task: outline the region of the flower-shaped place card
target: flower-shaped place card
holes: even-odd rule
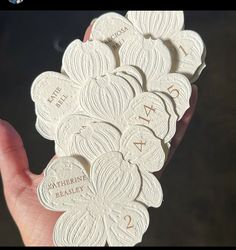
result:
[[[79,111],[79,95],[81,87],[85,85],[90,79],[102,75],[111,70],[114,70],[116,66],[116,60],[111,50],[107,45],[97,41],[83,43],[79,40],[75,40],[69,45],[64,54],[62,64],[64,74],[53,72],[47,72],[43,73],[36,78],[32,84],[31,93],[32,100],[35,102],[35,109],[37,117],[36,127],[40,134],[48,139],[55,139],[56,128],[58,124],[66,115],[75,113]]]
[[[42,136],[55,142],[56,158],[50,161],[44,172],[44,178],[38,188],[38,196],[41,203],[47,209],[64,212],[55,225],[53,237],[56,246],[104,246],[107,242],[108,246],[132,246],[140,242],[149,224],[148,207],[159,207],[163,200],[163,192],[161,186],[154,173],[162,169],[167,159],[172,139],[176,132],[177,122],[182,118],[189,107],[192,88],[190,82],[196,80],[205,66],[204,62],[206,53],[205,47],[199,35],[192,31],[184,30],[184,17],[182,11],[129,11],[125,17],[115,13],[107,13],[96,20],[92,28],[91,41],[83,42],[76,40],[69,44],[63,55],[61,73],[51,72],[42,73],[34,80],[31,90],[31,97],[35,104],[36,120],[36,128]]]
[[[133,42],[137,39],[138,41],[142,35],[145,39],[161,39],[169,49],[172,59],[172,65],[170,71],[166,73],[180,73],[185,75],[192,82],[197,80],[205,66],[206,49],[204,43],[201,38],[196,32],[189,30],[184,30],[184,15],[182,11],[128,11],[125,18],[124,16],[114,13],[108,13],[103,15],[96,20],[93,25],[90,37],[91,40],[99,40],[109,44],[111,48],[113,48],[115,52],[120,54],[120,64],[122,65],[126,62],[123,55],[124,51],[128,54],[125,58],[129,58],[129,52],[133,53],[132,60],[138,62],[137,66],[146,62],[142,60],[144,50],[135,50],[141,46]],[[123,46],[125,49],[120,50]],[[146,58],[150,58],[147,55]]]
[[[54,211],[65,211],[56,224],[54,230],[54,243],[59,246],[103,246],[107,243],[111,246],[132,246],[140,242],[145,231],[147,230],[149,222],[149,216],[146,208],[141,203],[134,201],[139,194],[141,183],[141,178],[137,166],[130,163],[124,160],[121,153],[115,152],[110,152],[102,155],[95,160],[88,174],[80,161],[73,157],[64,157],[54,160],[49,164],[44,173],[44,179],[38,189],[39,198],[42,204]]]

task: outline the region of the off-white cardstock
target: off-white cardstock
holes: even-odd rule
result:
[[[172,119],[170,114],[167,110],[167,107],[163,98],[153,93],[143,93],[131,100],[128,110],[124,114],[125,117],[128,124],[133,125],[143,125],[151,129],[154,133],[159,139],[163,139],[167,142],[171,139],[175,129],[173,122],[173,120],[177,120],[177,114]],[[171,128],[169,127],[171,118]],[[172,114],[174,114],[173,112],[172,110]]]
[[[130,21],[128,20],[123,16],[117,13],[110,12],[100,16],[94,23],[91,30],[90,39],[93,40],[98,40],[103,42],[110,46],[116,56],[121,45],[129,38],[137,35],[137,30],[136,32],[134,28]]]
[[[136,166],[124,161],[121,153],[117,152],[111,152],[101,156],[95,161],[90,169],[90,175],[87,187],[87,191],[83,194],[81,199],[74,200],[75,204],[70,207],[66,207],[66,212],[60,217],[55,226],[53,236],[54,243],[58,246],[104,246],[106,242],[111,246],[132,246],[142,241],[143,233],[147,230],[149,223],[149,217],[147,209],[139,203],[134,201],[140,191],[141,183],[141,179],[140,174]],[[54,200],[47,199],[46,202],[43,195],[41,199],[45,202],[42,203],[48,207]],[[54,176],[58,179],[58,175],[63,175],[66,170],[62,168],[59,173],[58,171],[54,172]],[[59,206],[53,206],[54,211],[61,207],[61,203]],[[71,199],[67,198],[70,206]],[[49,175],[49,170],[44,174]]]
[[[144,170],[151,172],[155,172],[160,170],[163,166],[166,158],[165,153],[162,147],[162,141],[155,136],[153,132],[149,128],[142,126],[137,125],[133,125],[128,127],[122,134],[120,146],[120,150],[123,154],[125,159],[139,166],[139,169]]]
[[[192,83],[197,80],[201,72],[205,67],[205,57],[203,56],[206,52],[204,49],[205,45],[200,36],[196,32],[188,30],[184,30],[184,16],[183,11],[128,11],[126,15],[127,19],[132,23],[136,30],[146,38],[150,37],[154,39],[162,39],[171,52],[172,62],[172,67],[171,72],[184,74]]]
[[[133,89],[129,83],[122,77],[112,74],[108,74],[104,76],[93,80],[92,80],[81,89],[79,99],[80,105],[86,113],[87,113],[92,117],[94,117],[102,121],[108,122],[114,125],[121,130],[126,126],[126,123],[123,116],[128,107],[130,102],[134,97],[134,93]]]
[[[62,67],[65,72],[70,78],[74,82],[80,87],[81,87],[88,81],[92,78],[95,78],[103,75],[109,71],[113,71],[116,67],[116,60],[114,55],[111,49],[105,44],[99,41],[88,41],[84,43],[77,39],[70,44],[67,48],[63,56],[62,63]]]
[[[88,191],[88,187],[90,184],[88,175],[85,169],[77,159],[72,157],[62,157],[51,161],[44,172],[44,178],[39,186],[37,190],[39,199],[42,205],[51,210],[58,211],[65,211],[69,208],[75,206],[80,199],[84,200],[83,199],[83,195]]]
[[[192,91],[191,85],[188,79],[188,78],[181,74],[174,73],[170,73],[162,76],[161,77],[149,82],[148,83],[147,87],[149,91],[157,91],[165,93],[172,97],[173,102],[174,101],[177,114],[178,114],[178,120],[180,120],[186,111],[190,106],[190,99]]]
[[[173,70],[176,71],[174,72],[183,74],[189,78],[191,82],[194,82],[190,79],[194,78],[195,74],[199,74],[203,70],[205,63],[202,59],[203,55],[207,52],[203,49],[205,48],[204,43],[201,38],[199,34],[193,31],[189,30],[184,30],[182,31],[181,31],[171,38],[171,42],[175,51],[174,53],[178,52],[177,53],[177,55],[174,60],[173,64],[176,65],[176,69]],[[199,71],[197,73],[197,71],[199,67],[201,67]]]
[[[140,171],[142,178],[142,187],[139,195],[136,200],[144,204],[149,207],[153,207],[157,208],[161,206],[163,199],[163,193],[161,185],[157,178],[153,175],[155,174],[150,173],[147,171],[141,171],[143,170]]]
[[[41,116],[46,120],[53,122],[56,122],[63,118],[67,114],[73,113],[77,109],[79,101],[78,100],[79,93],[79,89],[75,88],[69,78],[59,73],[53,72],[44,72],[37,77],[34,81],[32,85],[31,92],[32,99],[40,111]]]
[[[134,26],[138,31],[146,37],[150,37],[150,36],[154,39],[160,38],[164,40],[168,39],[184,28],[184,16],[183,11],[128,11],[126,15],[128,19]]]
[[[138,67],[144,72],[146,78],[146,82],[151,81],[160,75],[169,73],[171,69],[171,55],[168,48],[164,44],[160,39],[153,40],[152,38],[146,39],[142,36],[138,37],[133,37],[125,41],[119,50],[120,62],[121,65],[130,65]]]
[[[62,121],[58,128],[57,133],[57,138],[56,143],[59,147],[59,151],[55,153],[60,156],[61,151],[63,155],[74,156],[80,156],[87,160],[91,164],[97,158],[101,155],[107,152],[117,151],[119,150],[120,136],[120,132],[114,127],[106,123],[100,123],[92,122],[92,120],[82,116],[78,115],[71,115]]]

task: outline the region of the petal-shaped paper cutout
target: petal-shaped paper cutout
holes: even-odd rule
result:
[[[84,129],[91,123],[96,122],[96,119],[83,115],[79,114],[74,114],[66,116],[59,124],[58,123],[56,134],[55,142],[58,146],[64,153],[63,154],[67,155],[71,155],[71,152],[69,150],[72,142],[74,138],[75,134],[80,133]],[[60,156],[59,152],[55,151],[59,154]]]
[[[106,153],[96,159],[91,168],[90,178],[94,185],[98,194],[104,202],[106,204],[111,204],[115,202],[121,202],[123,203],[127,202],[132,201],[136,198],[140,191],[141,185],[141,178],[137,166],[130,163],[124,160],[122,154],[119,152],[109,152],[111,153]]]
[[[159,38],[163,39],[167,39],[169,38],[184,28],[184,16],[183,11],[128,11],[126,15],[126,16],[132,23],[136,29],[146,37],[152,36],[155,39]]]
[[[70,114],[74,112],[78,107],[78,103],[79,89],[74,87],[72,82],[68,77],[56,72],[44,72],[37,77],[34,81],[31,88],[31,93],[32,99],[36,104],[38,108],[41,112],[41,116],[47,120],[53,121],[57,121],[63,118],[66,114]]]
[[[133,99],[134,95],[132,87],[128,84],[126,80],[121,77],[109,74],[105,76],[97,79],[92,80],[81,89],[80,96],[80,105],[86,113],[87,113],[91,116],[114,125],[121,130],[126,125],[124,121],[123,114],[125,110],[127,110],[129,103]]]
[[[185,30],[178,33],[174,36],[171,39],[171,46],[173,46],[173,50],[171,51],[175,50],[175,56],[173,64],[175,65],[173,69],[175,70],[173,71],[179,73],[183,74],[191,80],[191,79],[196,72],[199,67],[203,62],[202,61],[202,57],[204,53],[204,43],[202,39],[199,34],[193,31],[189,30]]]
[[[127,121],[130,125],[143,125],[150,128],[155,134],[158,138],[163,139],[167,136],[169,129],[169,123],[170,115],[167,111],[166,106],[162,98],[153,93],[149,93],[145,92],[134,98],[130,103],[128,110],[124,114]]]
[[[161,92],[155,92],[156,95],[163,99],[164,103],[165,103],[166,109],[170,116],[169,115],[168,128],[168,132],[165,137],[164,139],[164,143],[166,143],[170,142],[174,135],[175,135],[176,131],[176,129],[178,117],[177,113],[175,109],[173,99],[166,94]]]
[[[86,82],[92,78],[95,78],[103,75],[109,71],[115,69],[116,65],[116,60],[111,49],[105,44],[99,41],[88,41],[84,43],[77,39],[70,44],[67,48],[64,54],[62,62],[63,64],[63,69],[70,78],[79,86],[83,86]]]
[[[124,158],[134,164],[138,165],[140,170],[146,170],[152,172],[159,171],[163,167],[165,160],[165,153],[162,147],[162,141],[156,137],[150,129],[146,127],[142,126],[134,125],[127,128],[122,134],[120,146],[120,150],[124,156]]]
[[[118,67],[112,72],[121,72],[127,75],[129,75],[133,77],[138,81],[142,88],[144,84],[144,80],[143,73],[139,68],[129,65],[124,65],[119,67]]]
[[[106,237],[106,233],[104,221],[102,217],[98,216],[94,217],[90,212],[87,206],[82,206],[78,208],[74,208],[68,211],[61,216],[57,222],[54,229],[53,236],[54,244],[57,246],[105,246],[107,235]]]
[[[163,74],[169,73],[171,69],[171,56],[169,50],[160,39],[154,40],[150,39],[152,38],[146,39],[143,37],[135,37],[125,41],[119,51],[121,65],[130,65],[135,66],[141,69],[144,73],[146,77],[146,82],[150,81]]]
[[[64,150],[57,144],[55,143],[54,147],[55,149],[55,153],[57,157],[64,157],[69,155],[67,154],[66,154]]]
[[[159,181],[158,180],[152,173],[148,173],[147,171],[141,171],[142,182],[142,186],[141,191],[139,195],[136,200],[144,204],[149,207],[154,207],[156,208],[161,206],[163,199],[163,193],[162,188]]]
[[[126,80],[128,84],[132,87],[134,96],[136,96],[143,92],[143,90],[139,82],[132,76],[122,72],[118,72],[114,74],[118,76],[119,76]]]
[[[35,126],[37,131],[38,131],[38,133],[46,139],[50,140],[54,140],[55,135],[55,131],[54,127],[52,123],[46,121],[39,117],[37,117]]]
[[[116,53],[120,47],[125,41],[131,37],[135,36],[136,32],[134,28],[130,21],[118,13],[111,12],[100,16],[94,23],[91,30],[90,39],[97,40],[104,42],[110,46],[113,50]]]
[[[119,205],[117,204],[114,205],[111,213],[106,215],[106,225],[108,238],[107,241],[109,246],[133,246],[142,241],[142,238],[149,225],[149,215],[147,209],[141,204],[137,202],[131,202]]]
[[[49,111],[42,108],[42,106],[41,106],[36,103],[35,104],[35,113],[39,119],[40,119],[48,123],[49,125],[49,123],[52,124],[54,123],[55,124],[58,122],[54,120],[53,120],[51,115]]]
[[[55,211],[65,211],[74,206],[82,205],[80,204],[90,199],[91,193],[95,195],[93,187],[90,182],[88,175],[85,169],[82,165],[76,158],[72,157],[62,157],[50,161],[47,167],[44,172],[44,177],[37,190],[38,197],[40,202],[44,206],[48,209]]]
[[[81,132],[74,135],[69,151],[71,155],[80,155],[92,163],[96,158],[107,152],[118,151],[120,142],[120,132],[114,127],[108,124],[104,123],[94,123],[89,125],[83,130]]]
[[[203,70],[206,66],[205,59],[206,59],[206,55],[207,51],[205,45],[204,46],[204,50],[202,58],[202,63],[199,67],[196,72],[190,80],[191,83],[195,83],[193,82],[197,81],[201,74]]]
[[[192,91],[191,85],[188,79],[188,78],[181,74],[176,73],[172,73],[170,74],[164,75],[154,81],[148,82],[148,90],[151,91],[159,91],[167,94],[172,97],[173,102],[174,100],[176,110],[179,117],[178,120],[180,120],[186,111],[190,106],[190,99]]]

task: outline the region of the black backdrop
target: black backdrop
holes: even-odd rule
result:
[[[194,30],[200,33],[206,44],[207,50],[207,66],[197,83],[199,87],[199,99],[196,113],[181,145],[161,178],[164,195],[163,205],[158,209],[150,209],[150,226],[144,237],[141,245],[146,246],[227,245],[236,245],[236,167],[234,162],[235,124],[235,108],[236,72],[235,68],[236,44],[236,11],[185,11],[185,28]],[[62,53],[59,47],[65,47],[74,39],[78,38],[82,39],[85,31],[91,20],[105,11],[19,11],[0,11],[0,118],[10,121],[17,129],[22,136],[29,158],[30,165],[33,172],[40,174],[53,155],[53,143],[42,138],[36,131],[34,126],[35,120],[34,105],[30,97],[30,87],[33,80],[39,73],[49,70],[60,71]],[[18,231],[8,212],[4,199],[1,184],[0,186],[0,245],[16,246],[22,244]],[[126,11],[120,11],[122,15]]]

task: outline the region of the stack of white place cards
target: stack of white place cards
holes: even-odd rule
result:
[[[50,161],[44,172],[44,178],[38,188],[38,199],[44,207],[51,210],[64,212],[55,225],[53,235],[54,244],[60,246],[133,246],[140,242],[149,225],[148,207],[160,207],[163,200],[163,192],[161,186],[154,173],[161,170],[167,159],[172,139],[175,135],[177,122],[182,118],[188,108],[192,90],[191,83],[198,78],[205,65],[206,50],[201,38],[196,32],[184,30],[184,16],[182,11],[129,11],[125,17],[115,13],[108,13],[100,17],[94,22],[89,41],[84,43],[79,40],[73,41],[65,50],[62,61],[61,73],[53,72],[44,72],[34,80],[31,90],[32,99],[35,103],[36,121],[36,128],[43,137],[55,142],[56,158]]]

